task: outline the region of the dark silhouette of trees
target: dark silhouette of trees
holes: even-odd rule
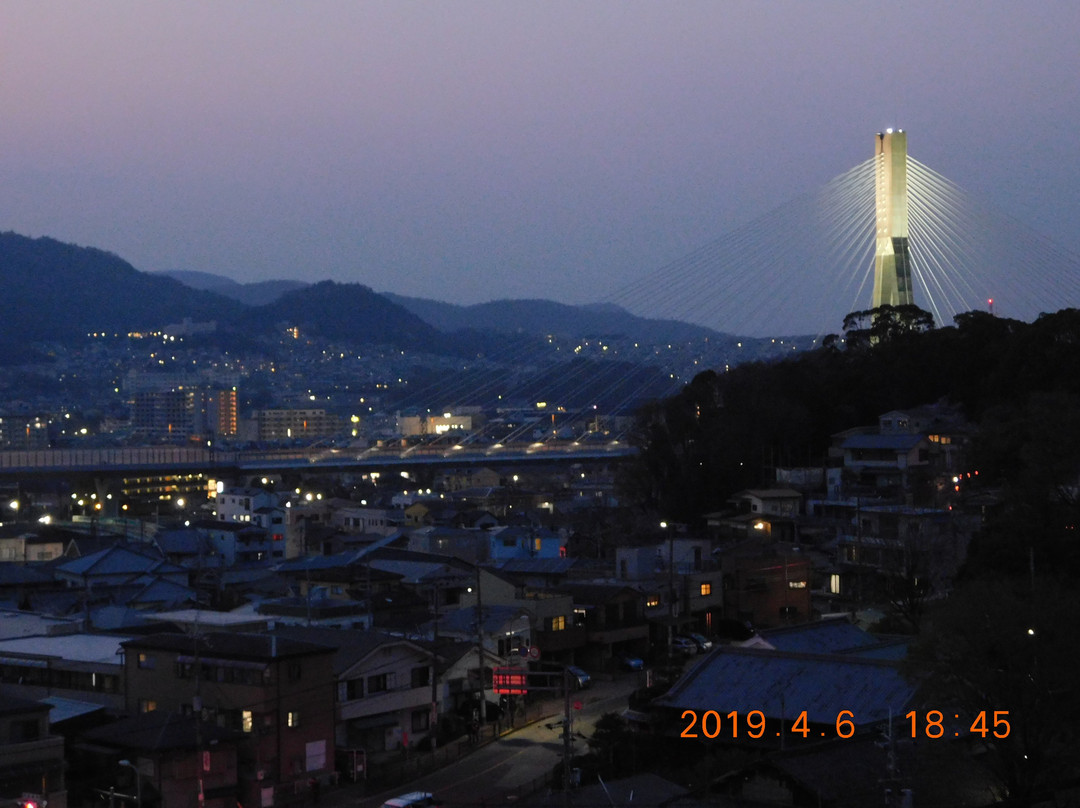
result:
[[[913,333],[922,333],[934,328],[933,314],[913,305],[892,306],[887,304],[867,310],[852,312],[845,317],[843,327],[848,348],[863,348],[896,340]]]

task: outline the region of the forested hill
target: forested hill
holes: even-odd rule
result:
[[[875,424],[880,413],[944,400],[957,404],[979,432],[970,452],[986,483],[1050,485],[1055,474],[1060,481],[1075,481],[1080,470],[1080,311],[1070,309],[1047,315],[1030,324],[976,312],[960,315],[955,326],[906,334],[857,349],[833,346],[774,363],[746,363],[720,375],[711,371],[700,374],[676,396],[649,406],[642,414],[635,439],[643,449],[637,464],[627,475],[627,485],[636,500],[672,518],[694,524],[706,513],[722,509],[732,492],[769,483],[773,467],[821,465],[833,434],[849,428]]]

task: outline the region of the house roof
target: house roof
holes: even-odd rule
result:
[[[319,643],[304,641],[282,636],[233,632],[207,633],[195,638],[183,633],[159,633],[128,640],[121,644],[125,648],[163,650],[181,653],[193,653],[197,650],[200,655],[228,659],[266,661],[285,658],[330,653],[333,649]]]
[[[500,572],[510,574],[514,573],[540,575],[564,574],[570,571],[579,559],[567,557],[554,558],[507,559],[497,566]]]
[[[771,718],[793,717],[805,710],[810,723],[833,724],[842,711],[851,711],[854,724],[861,725],[887,720],[890,715],[902,715],[917,688],[901,674],[898,663],[849,655],[790,653],[766,650],[721,646],[700,661],[665,694],[652,703],[657,706],[679,709],[750,712],[758,709]]]
[[[844,438],[840,444],[841,449],[889,449],[899,451],[909,451],[922,442],[926,441],[925,437],[919,434],[903,434],[856,434]]]
[[[0,693],[0,715],[24,714],[27,713],[48,711],[49,705],[41,703],[37,701],[5,693]]]
[[[81,620],[77,618],[61,618],[30,612],[0,608],[0,639],[68,633],[81,629]]]
[[[196,601],[197,597],[196,591],[185,585],[155,576],[142,576],[129,591],[129,596],[125,598],[117,598],[125,604],[163,604],[178,605]]]
[[[185,569],[163,561],[150,547],[135,549],[125,545],[115,545],[103,550],[62,563],[56,568],[60,572],[78,576],[119,575],[137,575],[141,573],[152,571],[158,574],[177,573],[187,574]]]
[[[731,498],[754,497],[761,499],[802,499],[802,493],[796,490],[788,488],[776,488],[774,489],[746,489],[738,492]]]
[[[49,569],[34,565],[13,563],[0,563],[0,586],[14,586],[32,584],[49,584],[55,581]]]
[[[641,598],[641,593],[625,584],[612,584],[570,583],[562,582],[554,590],[572,595],[575,605],[584,606],[595,606],[607,603],[628,594],[637,599]]]
[[[378,631],[359,631],[317,627],[278,625],[273,632],[282,637],[313,641],[335,649],[333,667],[335,674],[341,674],[382,646],[404,644],[430,655],[431,651],[413,640]]]
[[[54,696],[49,696],[39,700],[50,707],[49,721],[53,725],[71,719],[105,711],[105,706],[97,703]]]
[[[192,715],[185,715],[175,712],[155,710],[135,715],[83,733],[83,738],[92,742],[120,749],[136,749],[147,752],[158,752],[195,749],[201,744],[234,740],[245,737],[243,733],[223,728],[214,723],[199,721]]]
[[[795,653],[838,653],[878,644],[879,640],[873,635],[845,619],[826,619],[798,625],[763,630],[759,632],[760,636],[774,648],[779,651]]]
[[[190,528],[159,531],[155,537],[155,542],[162,552],[167,555],[198,555],[207,551],[208,547],[206,536],[200,531]]]
[[[483,622],[482,631],[486,634],[502,631],[508,623],[520,617],[528,615],[527,611],[517,606],[496,604],[482,606]],[[476,607],[470,606],[449,612],[441,616],[437,629],[441,632],[467,633],[476,631]]]
[[[0,641],[0,655],[13,654],[29,656],[54,657],[63,659],[69,662],[121,665],[120,649],[123,643],[129,639],[129,635],[116,635],[80,633],[67,635],[29,637]]]

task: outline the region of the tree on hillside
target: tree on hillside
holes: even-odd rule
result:
[[[861,348],[894,341],[899,338],[914,333],[920,333],[931,330],[934,326],[933,314],[914,305],[905,305],[895,306],[886,304],[872,309],[852,312],[845,317],[843,327],[848,348]]]
[[[1075,687],[1075,627],[1080,619],[1080,606],[1070,589],[1048,576],[1026,575],[975,579],[960,587],[933,616],[934,627],[912,651],[912,666],[932,672],[919,701],[917,731],[923,734],[928,711],[940,710],[949,725],[953,715],[960,715],[960,728],[986,745],[988,763],[1007,790],[1009,805],[1026,806],[1040,801],[1042,795],[1080,776],[1080,764],[1075,753],[1080,715],[1080,694]]]

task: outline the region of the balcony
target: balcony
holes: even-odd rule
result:
[[[64,753],[64,743],[62,737],[49,735],[32,741],[0,745],[0,772],[7,770],[41,767],[63,761]]]
[[[338,703],[339,720],[346,720],[362,716],[394,712],[402,710],[414,710],[431,705],[431,687],[427,685],[419,688],[407,688],[370,693],[360,698]]]

